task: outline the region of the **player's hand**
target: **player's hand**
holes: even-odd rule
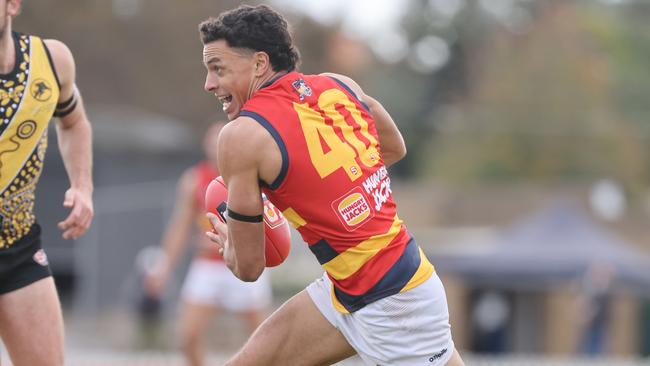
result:
[[[92,192],[84,190],[72,187],[65,192],[63,206],[72,210],[65,220],[58,223],[58,228],[64,231],[62,235],[64,239],[77,239],[87,231],[91,224],[94,214],[92,198]]]
[[[225,248],[228,242],[228,238],[227,225],[220,220],[218,216],[210,212],[209,211],[206,215],[210,222],[213,227],[213,231],[209,231],[205,233],[211,241],[217,244],[218,249],[218,253],[223,256]]]

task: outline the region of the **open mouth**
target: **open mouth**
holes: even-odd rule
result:
[[[219,96],[217,97],[220,103],[222,103],[222,107],[223,111],[225,111],[230,107],[233,97],[232,99],[232,95],[226,95],[222,96]]]

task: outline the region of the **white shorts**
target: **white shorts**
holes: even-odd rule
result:
[[[202,259],[197,259],[192,262],[183,285],[181,297],[184,301],[197,304],[215,305],[232,312],[238,312],[259,310],[269,306],[272,300],[271,288],[268,276],[264,272],[256,282],[244,282],[238,279],[227,267],[222,261],[218,261]]]
[[[353,313],[345,314],[338,312],[333,306],[331,297],[332,283],[325,274],[307,287],[307,291],[317,307],[333,326],[339,330],[367,365],[441,366],[448,362],[454,352],[454,344],[452,339],[446,298],[443,286],[437,275],[433,273],[429,279],[411,290],[384,298],[372,303]]]

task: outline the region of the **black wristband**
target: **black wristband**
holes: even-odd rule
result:
[[[240,221],[252,223],[258,223],[263,221],[263,216],[262,214],[254,216],[252,216],[240,214],[234,211],[229,208],[227,208],[227,214],[228,218],[231,218]]]

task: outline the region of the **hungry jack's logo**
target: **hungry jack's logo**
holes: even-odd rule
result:
[[[349,232],[355,230],[374,216],[374,212],[368,202],[360,187],[356,187],[332,203],[332,208],[341,222]]]

